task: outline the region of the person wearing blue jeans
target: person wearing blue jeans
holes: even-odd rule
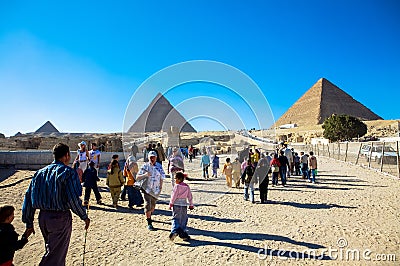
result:
[[[282,149],[280,152],[280,157],[279,155],[278,159],[280,163],[280,167],[279,170],[282,182],[282,185],[285,186],[286,184],[286,178],[287,170],[289,166],[289,162],[287,158],[284,154],[284,152]]]
[[[308,159],[308,163],[311,174],[311,178],[309,174],[309,182],[315,183],[315,178],[317,167],[317,160],[312,151],[310,153],[310,157]]]
[[[300,154],[300,158],[301,174],[303,179],[309,179],[308,166],[308,155],[301,151]]]
[[[254,184],[253,182],[247,183],[245,181],[244,186],[244,200],[249,200],[249,197],[252,203],[255,203],[254,196]],[[250,192],[249,194],[249,190],[250,188]]]
[[[255,169],[254,168],[251,162],[251,160],[248,160],[247,163],[248,164],[244,170],[242,175],[241,178],[242,182],[244,185],[244,200],[248,200],[250,195],[250,201],[253,203],[255,203],[254,196],[254,183],[253,178]],[[250,194],[249,191],[249,187],[250,189]]]
[[[203,178],[204,178],[208,179],[209,177],[208,169],[210,165],[210,159],[209,155],[207,155],[204,151],[202,158],[201,157],[201,162],[200,167],[202,167],[203,171]]]
[[[188,204],[190,210],[194,210],[192,194],[190,188],[184,181],[184,176],[183,172],[178,171],[175,176],[175,185],[172,192],[169,206],[172,211],[172,228],[169,237],[170,240],[173,241],[177,235],[185,241],[190,240],[190,238],[186,231],[187,231],[188,216],[187,214]]]
[[[309,177],[309,182],[315,183],[315,179],[316,173],[315,174],[316,169],[311,169],[310,171],[311,173]]]

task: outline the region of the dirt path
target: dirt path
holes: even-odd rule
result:
[[[388,260],[391,254],[396,255],[396,262],[379,262],[379,265],[398,265],[400,258],[400,206],[399,202],[400,183],[397,179],[351,165],[325,158],[319,158],[319,175],[316,184],[311,184],[297,177],[290,178],[287,186],[270,188],[268,196],[270,202],[266,204],[259,204],[259,194],[256,190],[257,205],[243,200],[242,190],[233,189],[227,190],[223,177],[210,181],[203,181],[200,176],[199,161],[195,160],[192,164],[186,163],[187,170],[195,180],[188,182],[194,193],[196,208],[189,214],[189,233],[194,239],[188,243],[176,238],[174,244],[168,240],[171,213],[168,208],[169,180],[164,188],[165,197],[157,204],[154,218],[157,231],[151,232],[147,231],[142,209],[129,210],[126,202],[120,202],[122,207],[118,210],[112,209],[110,194],[103,188],[101,192],[105,205],[92,205],[89,214],[92,221],[87,237],[86,256],[86,265],[273,265],[353,265],[378,264],[377,258]],[[11,171],[1,170],[0,180],[6,179],[0,183],[0,204],[13,204],[16,208],[16,218],[13,224],[20,233],[25,229],[21,221],[21,207],[25,191],[29,183],[29,177],[34,173],[27,171]],[[35,219],[35,225],[37,232],[23,250],[17,252],[14,261],[15,265],[37,265],[44,252],[44,243]],[[83,222],[73,215],[73,232],[67,260],[67,265],[80,265],[82,260],[84,237]],[[351,259],[358,251],[361,259]],[[100,186],[104,188],[104,180]],[[91,203],[95,203],[93,196]]]

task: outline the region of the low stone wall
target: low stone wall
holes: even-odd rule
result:
[[[100,149],[106,152],[113,152],[122,151],[122,137],[121,133],[107,134],[96,134],[74,133],[64,133],[40,134],[31,133],[19,136],[14,136],[7,138],[0,138],[0,150],[7,150],[17,151],[28,150],[35,150],[42,151],[46,150],[51,151],[55,144],[61,142],[68,145],[71,150],[78,150],[78,145],[82,140],[86,141],[89,149],[91,148],[91,143],[97,143]]]
[[[47,150],[43,151],[37,150],[26,150],[22,151],[0,151],[0,167],[12,167],[16,169],[25,170],[37,170],[49,164],[53,161],[53,157],[52,152]],[[112,158],[112,154],[113,155],[118,153],[120,161],[125,159],[123,152],[101,152],[101,168],[106,168]],[[76,151],[71,151],[71,165],[76,156]]]

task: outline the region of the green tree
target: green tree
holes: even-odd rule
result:
[[[327,118],[326,118],[322,126],[324,130],[323,136],[333,142],[338,141],[342,141],[351,140],[352,138],[364,136],[367,132],[367,128],[366,124],[359,120],[358,118],[347,115],[338,115],[334,114]]]

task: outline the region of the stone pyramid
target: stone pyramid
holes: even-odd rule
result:
[[[38,129],[34,132],[37,133],[59,133],[59,132],[55,127],[50,121],[48,121]]]
[[[161,130],[165,132],[169,131],[171,126],[179,128],[181,132],[197,132],[186,120],[170,103],[160,92],[159,92],[149,105],[129,129],[128,132],[157,132],[161,131]]]
[[[299,126],[306,126],[322,124],[326,118],[334,114],[344,114],[356,117],[363,121],[372,120],[378,120],[382,118],[374,113],[369,109],[332,83],[325,78],[321,78],[280,117],[272,127],[278,127],[285,124],[296,124]]]

